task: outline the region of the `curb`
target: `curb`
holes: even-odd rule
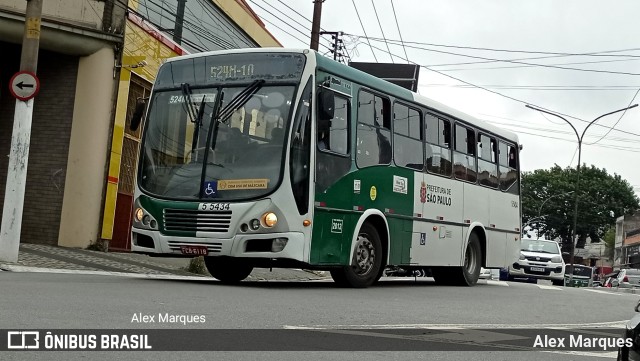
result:
[[[102,271],[80,270],[49,268],[34,267],[8,264],[0,264],[0,270],[10,272],[33,273],[44,273],[67,274],[96,275],[117,276],[121,277],[138,278],[163,279],[195,280],[203,281],[215,279],[211,278],[200,276],[182,276],[168,273],[164,274],[152,274],[136,273],[120,272]]]

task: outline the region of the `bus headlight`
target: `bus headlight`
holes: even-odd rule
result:
[[[263,224],[267,227],[271,228],[277,224],[278,219],[275,213],[271,212],[266,212],[262,217]]]
[[[144,216],[144,212],[141,208],[137,208],[135,212],[135,217],[138,222],[141,222]]]
[[[260,221],[257,219],[252,219],[249,223],[251,229],[254,230],[254,231],[259,229],[260,225]]]

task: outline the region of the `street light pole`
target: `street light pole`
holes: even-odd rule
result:
[[[543,207],[550,199],[560,196],[568,195],[569,194],[574,193],[574,191],[568,191],[570,192],[566,192],[552,195],[545,199],[540,206],[537,213],[537,216],[530,219],[526,222],[522,228],[524,233],[524,228],[531,224],[535,221],[539,220],[543,218],[541,214]]]
[[[639,105],[635,104],[628,107],[604,114],[596,118],[589,123],[583,131],[581,136],[571,122],[559,115],[527,104],[526,107],[544,113],[557,117],[561,119],[570,125],[577,137],[578,143],[578,157],[575,191],[575,200],[573,222],[573,226],[571,240],[570,263],[573,266],[574,261],[577,227],[578,205],[579,196],[580,178],[581,154],[582,141],[586,132],[589,127],[603,117],[633,108]],[[571,284],[573,277],[573,272],[570,273],[569,280],[569,284]]]

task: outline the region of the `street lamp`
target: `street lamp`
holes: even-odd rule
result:
[[[576,240],[578,205],[580,180],[581,150],[582,143],[585,133],[590,126],[603,117],[633,108],[639,105],[635,104],[628,107],[604,114],[596,118],[589,123],[580,136],[578,132],[571,122],[559,115],[527,104],[526,107],[544,113],[557,117],[561,119],[571,126],[577,137],[578,143],[578,158],[575,191],[575,199],[573,223],[570,257],[570,264],[573,265],[574,261],[574,253]],[[571,283],[573,279],[573,273],[572,271],[569,277],[569,282]]]
[[[537,216],[528,220],[522,228],[524,228],[523,229],[534,221],[535,221],[539,220],[543,218],[541,214],[543,207],[550,199],[560,196],[568,195],[569,194],[574,193],[574,191],[568,191],[570,192],[566,192],[552,195],[545,199],[540,206],[537,213]]]

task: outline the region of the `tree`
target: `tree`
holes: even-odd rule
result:
[[[522,189],[523,223],[536,230],[539,235],[545,235],[553,239],[558,238],[562,240],[563,250],[570,250],[574,211],[576,170],[572,168],[563,168],[557,165],[547,170],[542,169],[531,172],[522,172]],[[617,174],[609,175],[605,169],[600,169],[594,166],[589,167],[585,165],[580,168],[580,188],[578,192],[577,248],[583,248],[587,237],[591,238],[592,242],[598,242],[611,227],[615,225],[616,218],[622,215],[631,214],[640,207],[640,201],[635,194],[631,185]]]
[[[615,228],[610,228],[605,234],[603,238],[605,245],[606,254],[605,255],[608,260],[613,260],[615,252]]]

